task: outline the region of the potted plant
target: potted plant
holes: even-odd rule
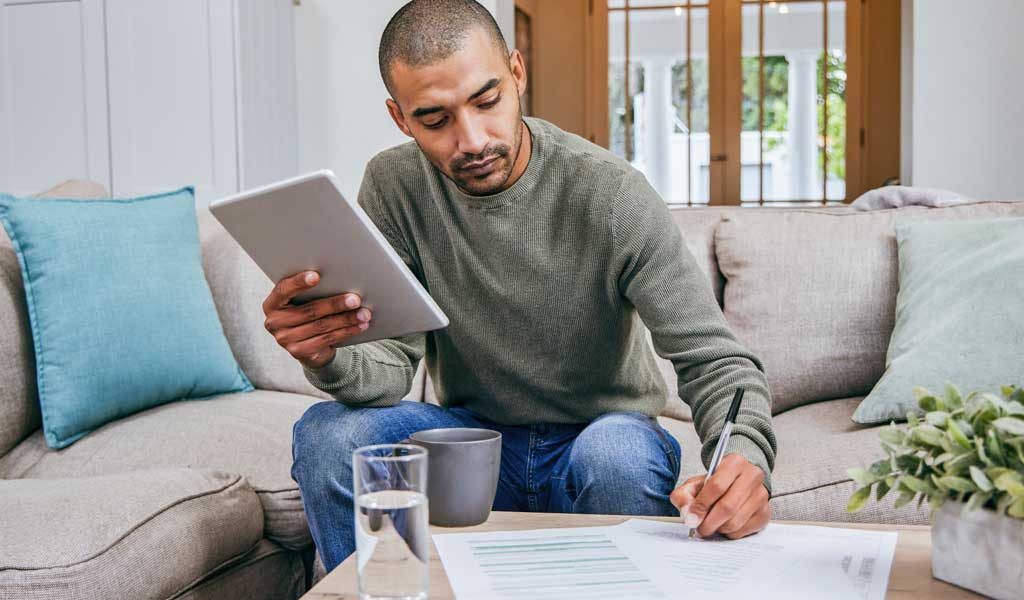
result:
[[[945,396],[935,395],[919,387],[914,390],[924,418],[909,414],[906,428],[891,424],[880,431],[881,445],[888,456],[865,469],[852,469],[847,472],[859,486],[848,502],[847,511],[856,512],[874,495],[877,501],[894,492],[896,508],[915,500],[928,502],[932,509],[932,576],[995,598],[1019,598],[1024,585],[1024,388],[1004,387],[1001,395],[974,392],[964,398],[954,386],[947,386]]]

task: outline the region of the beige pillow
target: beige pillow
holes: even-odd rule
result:
[[[820,400],[866,395],[882,375],[889,340],[894,324],[895,299],[898,287],[894,225],[898,222],[937,219],[976,218],[1024,215],[1024,204],[985,203],[937,209],[916,207],[859,213],[846,208],[769,211],[754,209],[732,213],[718,226],[715,243],[718,266],[726,281],[723,294],[725,315],[737,337],[763,360],[773,399],[773,414]]]

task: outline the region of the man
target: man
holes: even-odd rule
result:
[[[527,85],[523,58],[509,51],[491,15],[473,0],[413,0],[393,17],[380,40],[380,70],[391,97],[386,106],[397,127],[415,141],[383,152],[368,163],[358,202],[452,321],[445,330],[335,349],[342,340],[372,326],[372,314],[350,293],[295,307],[289,303],[294,294],[317,284],[317,273],[301,273],[280,281],[264,303],[267,330],[303,365],[308,380],[338,400],[313,405],[294,427],[292,476],[298,482],[313,536],[326,567],[332,569],[354,550],[351,454],[356,446],[396,442],[421,429],[464,426],[496,429],[503,434],[501,474],[494,509],[506,510],[661,515],[680,515],[704,537],[717,532],[735,539],[761,530],[770,519],[768,478],[775,454],[767,387],[758,359],[737,343],[661,198],[630,165],[604,150],[541,120],[522,118],[519,98]],[[736,386],[746,387],[745,401],[725,458],[707,485],[695,474],[676,490],[681,448],[654,418],[664,407],[666,391],[638,318],[648,327],[658,353],[672,361],[679,376],[679,396],[691,405],[705,463],[710,457]],[[441,405],[399,401],[408,393],[419,360],[424,356]]]

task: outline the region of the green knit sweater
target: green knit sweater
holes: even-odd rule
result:
[[[729,329],[706,278],[687,249],[664,202],[639,172],[610,152],[539,119],[525,119],[534,143],[526,171],[509,189],[487,197],[467,196],[430,164],[413,142],[381,152],[369,162],[359,194],[360,204],[452,322],[443,330],[340,348],[331,364],[304,372],[311,383],[347,405],[369,407],[393,406],[408,394],[419,361],[423,355],[441,405],[464,407],[502,424],[585,423],[611,411],[636,411],[655,417],[665,407],[666,389],[640,321],[650,330],[657,353],[675,364],[679,396],[691,406],[705,464],[710,458],[735,388],[746,386],[745,400],[729,447],[770,474],[777,446],[771,427],[769,391],[758,358],[740,344]]]

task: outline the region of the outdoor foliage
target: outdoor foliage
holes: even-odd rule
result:
[[[863,507],[873,492],[877,501],[891,492],[898,494],[895,504],[897,508],[917,498],[918,506],[926,498],[933,510],[948,500],[964,503],[964,510],[986,508],[1024,520],[1024,388],[1008,387],[1002,389],[1002,395],[973,392],[964,399],[955,387],[947,386],[945,396],[934,395],[922,388],[914,388],[918,404],[925,413],[922,420],[909,413],[907,427],[888,426],[880,431],[881,444],[888,457],[866,469],[852,469],[847,472],[860,487],[850,498],[847,510],[854,513]]]

